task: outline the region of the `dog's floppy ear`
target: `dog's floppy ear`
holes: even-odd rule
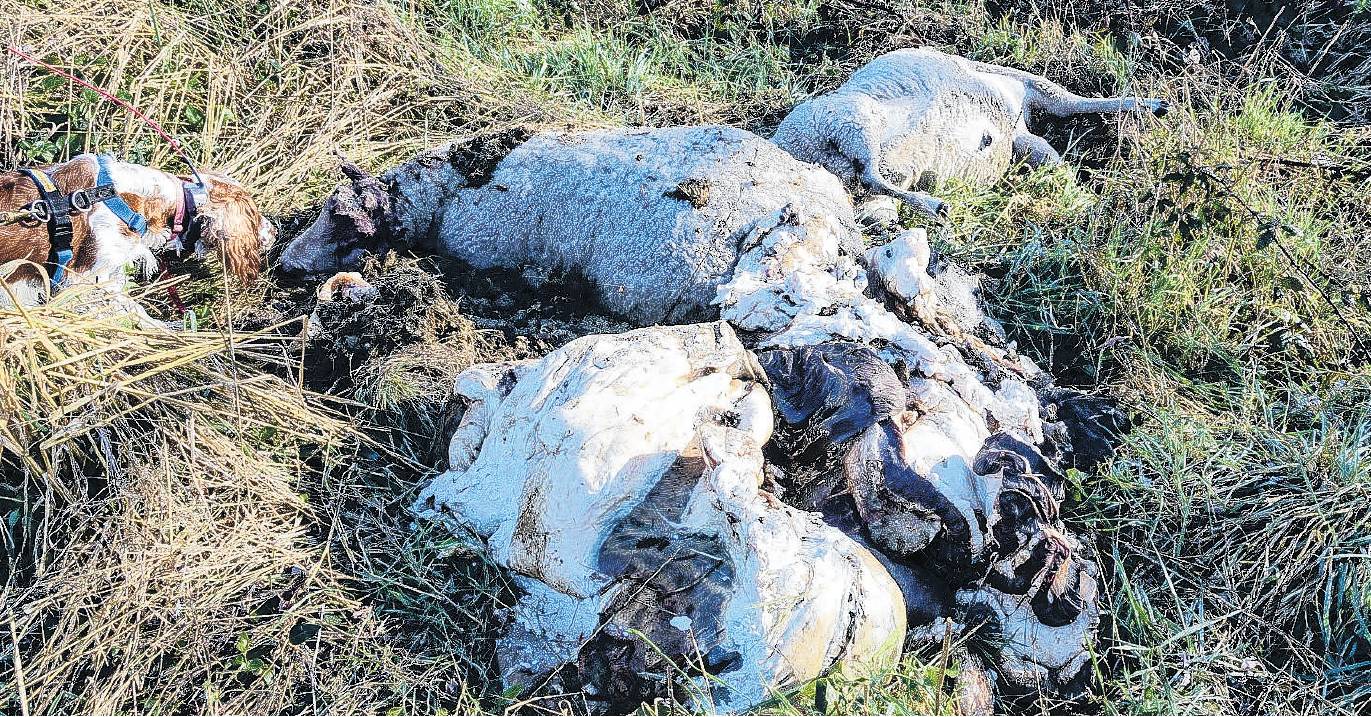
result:
[[[208,194],[208,201],[198,209],[202,240],[206,246],[218,252],[228,271],[244,283],[254,282],[260,273],[265,239],[263,230],[264,219],[247,191],[236,182],[226,177],[201,172]]]

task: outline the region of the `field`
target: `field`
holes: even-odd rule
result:
[[[240,178],[289,234],[339,180],[338,153],[375,172],[452,137],[508,126],[734,124],[766,135],[802,97],[836,87],[857,67],[890,48],[925,45],[1039,72],[1083,94],[1134,93],[1168,98],[1173,109],[1165,118],[1078,119],[1053,129],[1068,166],[1008,177],[992,187],[944,186],[951,220],[929,227],[937,247],[989,276],[986,293],[1015,341],[1064,383],[1119,397],[1135,422],[1116,459],[1096,476],[1075,475],[1068,523],[1095,540],[1107,580],[1093,695],[1078,705],[1041,707],[1096,713],[1365,713],[1371,706],[1371,61],[1371,9],[1362,1],[1299,5],[1251,0],[917,0],[303,0],[277,3],[222,0],[96,0],[71,7],[42,0],[0,0],[0,36],[117,93],[166,126],[200,163]],[[79,290],[25,312],[0,310],[0,609],[0,711],[7,713],[443,713],[582,710],[578,696],[502,694],[494,679],[490,628],[511,590],[496,568],[446,551],[443,539],[415,527],[407,509],[443,436],[451,376],[482,358],[537,355],[548,341],[511,342],[475,325],[441,282],[412,261],[394,257],[372,266],[392,283],[403,314],[362,342],[300,353],[298,286],[231,287],[215,266],[197,270],[180,291],[196,308],[196,329],[171,337],[81,315]],[[46,163],[96,149],[180,171],[179,159],[145,125],[94,95],[8,56],[0,58],[0,166]],[[830,712],[957,712],[937,688],[951,667],[917,654],[889,673],[830,678],[765,706],[766,713],[813,713],[819,691]],[[163,286],[138,288],[154,311],[166,311]]]

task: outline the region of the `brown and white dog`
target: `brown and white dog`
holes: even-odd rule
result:
[[[185,178],[137,164],[107,160],[108,175],[118,196],[147,221],[147,231],[140,237],[104,203],[97,203],[87,211],[72,215],[72,255],[53,291],[78,283],[99,283],[117,292],[123,288],[126,267],[135,266],[146,279],[157,275],[159,253],[190,251],[173,234],[179,213],[186,228],[198,221],[198,241],[193,253],[217,252],[228,272],[247,284],[256,279],[261,269],[262,257],[275,241],[276,232],[241,184],[222,174],[200,172],[209,199],[195,208],[194,216],[185,216]],[[0,267],[15,260],[27,260],[33,264],[18,264],[0,280],[9,286],[0,288],[0,306],[13,304],[33,305],[43,300],[45,279],[37,267],[49,259],[50,241],[47,224],[32,221],[0,225]],[[63,195],[94,187],[100,171],[96,155],[86,154],[45,169]],[[0,172],[0,210],[14,211],[40,198],[39,190],[28,176],[18,171]]]

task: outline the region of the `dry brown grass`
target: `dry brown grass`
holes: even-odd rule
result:
[[[397,517],[395,477],[367,468],[372,446],[324,399],[283,381],[272,370],[290,376],[290,341],[272,336],[144,330],[98,301],[98,290],[70,289],[40,308],[0,312],[0,498],[6,522],[0,614],[6,639],[0,698],[6,712],[41,713],[277,713],[295,710],[357,712],[477,708],[466,687],[471,633],[457,649],[449,641],[461,616],[445,617],[440,610],[455,607],[447,581],[456,571],[477,569],[465,589],[483,590],[479,569],[443,560],[438,548],[422,550]],[[389,613],[399,600],[408,602],[410,620],[429,619],[431,625],[393,633]],[[489,619],[467,606],[470,625]],[[440,583],[425,584],[427,564]]]
[[[296,209],[304,198],[319,196],[336,181],[337,151],[374,168],[384,167],[448,137],[494,122],[542,121],[569,116],[567,107],[518,84],[504,69],[479,61],[461,48],[447,45],[413,18],[421,3],[379,4],[357,0],[308,0],[288,3],[160,2],[105,0],[74,5],[22,0],[0,0],[0,40],[16,43],[115,92],[163,124],[189,146],[194,160],[244,181],[270,213]],[[140,162],[172,168],[181,166],[170,149],[137,119],[8,55],[0,60],[5,82],[0,85],[0,165],[84,151],[118,149]]]
[[[277,376],[300,376],[297,345],[273,335],[141,332],[122,317],[95,318],[80,309],[82,293],[24,313],[0,312],[0,517],[7,517],[0,616],[0,645],[0,710],[7,712],[273,713],[280,712],[472,711],[491,704],[485,646],[504,585],[495,570],[444,555],[444,541],[412,531],[406,506],[424,472],[408,457],[377,452],[423,445],[423,438],[395,430],[370,444],[345,412],[375,413],[323,401]],[[13,42],[128,99],[184,141],[197,161],[242,179],[269,212],[288,212],[321,195],[334,183],[339,151],[375,170],[446,138],[492,123],[594,117],[441,39],[420,21],[419,6],[326,1],[262,4],[105,0],[79,6],[0,0],[0,41]],[[0,165],[58,160],[82,151],[114,151],[140,162],[178,169],[172,151],[129,115],[7,56],[0,60]],[[213,266],[182,291],[217,328],[263,299],[262,289],[225,295]],[[155,304],[163,297],[155,286],[144,296]],[[467,356],[459,345],[443,354]]]

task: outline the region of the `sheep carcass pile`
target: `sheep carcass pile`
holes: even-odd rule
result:
[[[913,230],[863,254],[850,200],[837,179],[738,129],[677,129],[539,135],[475,172],[458,160],[471,153],[455,144],[376,180],[355,176],[287,255],[304,268],[330,268],[351,251],[337,236],[388,235],[452,253],[473,264],[524,269],[535,280],[560,272],[580,273],[596,288],[596,301],[640,324],[709,318],[723,321],[579,338],[538,361],[472,367],[457,380],[467,411],[451,442],[449,470],[429,484],[416,507],[510,570],[522,592],[499,646],[501,670],[508,683],[584,691],[607,709],[626,708],[669,690],[703,708],[738,710],[841,665],[878,663],[896,658],[908,633],[918,643],[976,632],[996,657],[982,666],[1002,691],[1072,695],[1085,679],[1088,647],[1096,622],[1096,567],[1060,521],[1065,466],[1088,467],[1101,451],[1095,426],[1110,413],[1089,399],[1051,388],[1050,378],[1006,346],[1000,331],[978,308],[975,278],[931,258],[925,234]],[[776,437],[805,436],[805,449],[775,459]],[[967,675],[981,658],[966,654]]]

